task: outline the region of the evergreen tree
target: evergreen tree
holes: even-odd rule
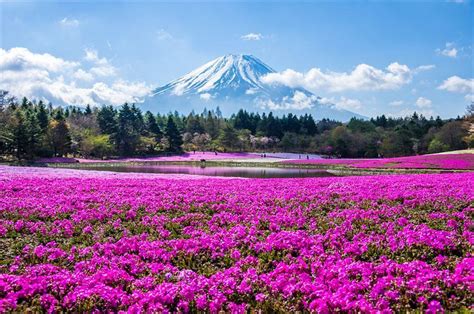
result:
[[[31,110],[26,110],[25,129],[26,127],[27,145],[25,151],[29,159],[33,159],[40,143],[42,130],[41,129],[36,114]]]
[[[49,122],[49,115],[45,106],[43,102],[41,100],[38,104],[37,113],[36,112],[39,128],[40,126],[41,132],[42,134],[46,134],[48,128]]]
[[[197,116],[192,113],[187,117],[186,122],[186,124],[185,131],[190,133],[193,134],[197,133],[199,134],[204,133],[204,128],[201,123],[199,116]]]
[[[168,116],[167,124],[166,127],[165,136],[168,140],[169,146],[168,150],[171,152],[181,152],[182,150],[183,140],[174,120],[172,116]]]
[[[116,148],[120,155],[125,156],[133,155],[138,144],[140,139],[140,130],[137,130],[136,116],[131,107],[126,102],[119,111],[118,118],[118,125],[117,132],[113,134],[113,137],[115,142]]]
[[[131,107],[132,119],[134,121],[132,121],[134,129],[140,134],[142,134],[143,133],[145,129],[145,125],[143,116],[141,110],[134,104],[133,103]]]
[[[219,142],[222,146],[227,147],[231,149],[233,149],[238,146],[239,139],[236,131],[232,126],[227,123],[222,130],[219,138]]]
[[[85,116],[90,115],[92,114],[92,110],[89,104],[88,103],[85,109],[84,114]]]
[[[117,130],[118,126],[117,125],[117,121],[116,119],[117,113],[114,107],[112,106],[102,106],[99,110],[97,114],[97,120],[101,133],[106,134],[113,134],[118,131]]]
[[[49,129],[49,133],[48,135],[51,146],[55,156],[62,156],[69,152],[71,144],[71,139],[68,126],[67,125],[65,119],[61,110],[57,110],[55,115],[53,119],[50,123]]]
[[[162,132],[156,120],[154,115],[149,111],[148,110],[145,114],[144,120],[145,122],[145,128],[147,132],[154,136],[159,138],[162,136]]]
[[[12,128],[12,142],[15,152],[17,159],[21,159],[26,153],[29,139],[27,130],[26,125],[27,124],[25,115],[22,109],[18,109],[14,111],[14,116]]]

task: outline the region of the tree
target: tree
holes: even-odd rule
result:
[[[347,157],[351,154],[349,154],[350,150],[351,136],[350,132],[346,126],[337,126],[336,128],[331,131],[331,135],[330,142],[334,150],[334,152],[342,157]]]
[[[448,146],[450,150],[457,150],[466,148],[466,144],[463,140],[464,137],[468,135],[468,132],[464,125],[462,121],[452,121],[443,125],[440,130],[436,135],[437,139]]]
[[[285,152],[287,152],[291,151],[297,147],[299,139],[297,134],[292,132],[285,132],[281,140],[280,145],[282,147]]]
[[[239,141],[237,133],[235,129],[228,123],[227,123],[221,131],[221,133],[219,137],[219,141],[220,145],[231,150],[238,146],[238,141]]]
[[[26,123],[27,145],[26,152],[29,159],[33,159],[37,151],[38,147],[41,142],[41,138],[40,137],[42,133],[36,114],[31,110],[26,111]]]
[[[62,156],[70,151],[71,139],[69,132],[69,129],[63,116],[61,111],[58,110],[54,118],[50,123],[49,127],[48,134],[49,141],[54,153],[54,156]]]
[[[109,135],[105,134],[99,135],[87,134],[81,142],[79,147],[82,154],[87,157],[96,157],[103,158],[109,156],[113,153],[113,146],[110,142]]]
[[[25,115],[23,111],[19,109],[17,109],[14,114],[12,124],[11,123],[12,129],[12,142],[15,152],[17,159],[21,159],[26,153],[27,148],[29,140],[26,125],[26,119]]]
[[[168,116],[167,124],[166,126],[165,137],[167,138],[168,144],[169,145],[168,150],[171,152],[181,152],[182,150],[183,140],[179,131],[174,121],[172,116]]]
[[[112,106],[104,106],[102,107],[101,107],[97,114],[97,121],[101,132],[105,134],[113,134],[117,131],[118,127],[116,118],[117,114],[116,109]]]
[[[191,114],[187,117],[186,122],[186,124],[185,131],[188,132],[192,134],[197,133],[202,133],[204,132],[204,128],[201,123],[199,117],[193,114]]]
[[[316,134],[318,130],[315,122],[312,116],[312,115],[305,114],[304,116],[300,118],[301,129],[301,133],[306,134],[312,136]]]
[[[47,111],[46,107],[42,101],[41,100],[38,104],[36,116],[37,116],[38,123],[41,130],[42,134],[46,134],[48,128],[49,122],[49,115]]]
[[[92,114],[92,110],[89,104],[87,104],[84,112],[84,115],[90,115]]]
[[[449,146],[441,142],[439,139],[435,138],[430,142],[430,143],[428,147],[428,152],[431,153],[437,153],[449,150]]]
[[[382,140],[381,151],[385,156],[405,156],[413,154],[413,142],[411,139],[411,135],[409,131],[404,127],[398,127],[393,131],[388,132]]]
[[[354,132],[360,132],[364,133],[373,132],[375,131],[375,126],[372,122],[361,119],[355,118],[353,116],[347,125],[348,129],[349,129]]]
[[[162,132],[160,128],[157,123],[155,116],[149,111],[148,110],[145,114],[144,120],[145,122],[145,128],[148,133],[156,137],[160,137],[162,136]]]
[[[113,137],[115,142],[116,148],[120,155],[133,155],[140,140],[140,130],[136,128],[138,128],[137,117],[135,115],[137,110],[133,110],[126,102],[119,111],[118,117],[118,121],[117,132],[113,134]]]

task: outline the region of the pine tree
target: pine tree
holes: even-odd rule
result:
[[[182,148],[183,140],[179,131],[174,121],[172,116],[168,116],[168,118],[166,128],[165,136],[167,139],[169,144],[169,148],[168,150],[172,152],[181,152]]]
[[[40,127],[39,122],[35,113],[31,110],[27,110],[26,115],[25,124],[27,140],[27,146],[25,152],[30,160],[32,159],[37,151],[38,147],[41,142],[41,133],[42,131]]]
[[[236,131],[231,125],[227,124],[226,124],[222,130],[219,139],[219,143],[223,146],[232,149],[236,147],[237,147],[239,141],[238,136]]]
[[[92,110],[89,104],[88,103],[85,109],[84,114],[85,115],[90,115],[92,114]]]
[[[117,132],[113,136],[117,150],[121,155],[133,155],[139,142],[140,138],[140,133],[137,129],[136,117],[130,106],[126,102],[119,111],[118,120],[118,125]]]
[[[41,130],[42,134],[46,134],[48,128],[49,122],[49,115],[43,102],[41,100],[38,105],[37,112],[37,116],[38,124]]]
[[[117,121],[116,119],[117,113],[114,107],[112,106],[104,106],[99,109],[97,116],[97,121],[101,132],[105,134],[113,134],[118,131],[117,130]]]
[[[48,137],[55,156],[62,156],[70,151],[71,143],[71,139],[68,126],[67,125],[65,119],[61,110],[57,110],[55,115],[49,126],[49,132]]]
[[[24,113],[22,109],[17,109],[14,114],[14,119],[12,127],[12,142],[15,152],[17,159],[21,159],[25,154],[27,149],[28,143],[28,135],[26,125],[26,118]]]
[[[145,128],[147,132],[148,133],[153,136],[157,139],[161,138],[162,134],[162,132],[159,127],[156,120],[154,115],[149,111],[148,110],[145,114],[144,118],[145,124]]]

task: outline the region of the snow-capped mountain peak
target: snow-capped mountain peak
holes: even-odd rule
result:
[[[333,105],[321,102],[319,98],[304,88],[293,88],[282,85],[268,85],[262,79],[265,75],[277,72],[255,56],[242,54],[229,54],[217,58],[201,66],[178,79],[154,90],[150,96],[146,98],[142,105],[144,110],[148,110],[165,113],[176,110],[183,113],[193,111],[200,112],[205,108],[214,108],[219,106],[223,114],[231,114],[236,112],[240,109],[256,112],[273,111],[276,115],[291,112],[297,114],[311,113],[315,118],[329,118],[345,120],[358,115],[346,110],[338,109]]]
[[[209,62],[178,79],[164,86],[157,89],[153,92],[153,96],[167,93],[171,93],[178,96],[189,94],[209,94],[215,92],[219,93],[226,89],[230,89],[236,91],[245,91],[247,94],[257,90],[264,91],[268,88],[260,80],[261,77],[269,73],[275,72],[272,68],[267,65],[257,58],[251,55],[235,54],[229,54],[217,58]]]

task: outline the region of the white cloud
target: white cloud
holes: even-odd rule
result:
[[[466,94],[468,95],[464,95],[466,96],[464,97],[466,101],[470,102],[474,102],[474,94]]]
[[[177,84],[173,90],[172,91],[172,95],[178,96],[182,96],[183,95],[186,88],[185,84]]]
[[[85,54],[84,59],[88,61],[95,62],[99,61],[98,52],[96,50],[89,48],[85,48],[87,49],[84,49]]]
[[[420,97],[416,100],[415,105],[419,108],[431,108],[432,104],[432,101],[429,99],[422,97]]]
[[[66,17],[59,21],[59,24],[64,27],[78,27],[80,23],[79,20],[75,19],[70,19]]]
[[[112,65],[110,63],[106,58],[100,58],[97,51],[93,49],[87,48],[86,47],[85,52],[84,60],[90,62],[94,65],[90,70],[91,73],[96,76],[104,76],[102,77],[111,76],[115,76],[117,73],[117,69]]]
[[[206,101],[210,100],[212,97],[213,96],[209,93],[202,93],[204,94],[200,94],[200,98]]]
[[[438,55],[440,55],[452,58],[456,58],[458,53],[458,50],[455,46],[454,48],[454,43],[450,42],[448,42],[445,44],[445,48],[441,49],[439,48],[435,50]]]
[[[417,67],[414,72],[417,73],[424,71],[426,71],[434,69],[437,66],[430,64],[432,65],[422,65]]]
[[[163,29],[159,29],[156,33],[158,40],[169,40],[173,39],[173,37],[170,33]]]
[[[28,49],[18,47],[16,48],[12,48],[7,51],[0,48],[0,71],[7,71],[38,70],[43,70],[51,72],[56,72],[73,69],[79,65],[79,63],[67,61],[60,58],[58,58],[46,53],[42,54],[36,54],[29,51]]]
[[[97,81],[98,77],[93,69],[99,65],[110,65],[107,59],[98,57],[98,53],[92,50],[86,51],[85,60],[93,64],[88,68],[80,62],[66,60],[47,54],[40,54],[34,53],[25,48],[14,48],[7,50],[0,48],[0,86],[19,98],[25,96],[31,99],[42,99],[58,104],[72,104],[77,105],[92,104],[112,104],[117,105],[127,102],[139,102],[140,98],[148,94],[151,88],[142,82],[127,82],[118,78],[109,82]]]
[[[257,93],[258,93],[258,89],[256,88],[250,88],[246,90],[245,93],[247,95],[253,95]]]
[[[94,79],[94,75],[90,73],[85,71],[82,69],[78,69],[78,70],[74,72],[74,78],[79,79],[77,80],[87,81],[91,81]]]
[[[242,40],[249,41],[259,41],[263,39],[265,37],[260,33],[247,33],[249,34],[242,35],[241,38]]]
[[[360,100],[347,98],[343,96],[339,97],[340,98],[333,97],[325,98],[327,97],[320,98],[319,101],[322,104],[332,106],[337,109],[342,109],[351,111],[358,110],[362,108],[362,104]]]
[[[464,79],[460,77],[456,76],[451,76],[442,83],[438,88],[438,89],[459,93],[474,93],[474,79]]]
[[[300,110],[309,109],[313,107],[315,103],[318,99],[317,97],[313,95],[309,96],[302,92],[296,91],[292,97],[286,96],[279,102],[275,102],[269,99],[265,100],[258,100],[258,105],[261,109],[278,110]]]
[[[289,69],[279,73],[271,73],[262,78],[263,82],[269,84],[282,84],[293,88],[302,87],[316,93],[320,92],[323,89],[332,92],[338,92],[348,90],[393,90],[398,88],[411,82],[413,75],[420,71],[433,68],[433,66],[422,66],[412,70],[408,66],[394,62],[387,66],[386,69],[379,69],[367,64],[358,64],[352,72],[342,72],[324,71],[318,68],[311,68],[308,72],[304,73],[299,72]]]
[[[398,107],[403,105],[404,103],[404,101],[400,100],[396,100],[391,102],[390,101],[389,105],[394,107]]]

